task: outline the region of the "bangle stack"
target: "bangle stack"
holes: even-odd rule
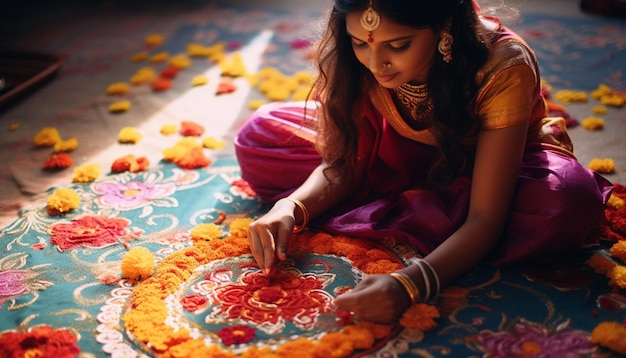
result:
[[[410,300],[411,300],[411,304],[418,302],[420,298],[420,294],[418,289],[413,280],[407,275],[403,273],[398,272],[394,272],[389,274],[398,281],[404,288],[409,296]]]
[[[307,209],[302,202],[296,199],[286,197],[282,199],[292,202],[301,212],[302,216],[302,223],[299,225],[294,225],[292,232],[297,233],[301,232],[305,229],[308,224],[310,217]]]
[[[435,301],[441,289],[439,277],[433,267],[423,258],[412,260],[419,269],[419,270],[424,283],[424,295],[422,296],[414,281],[406,274],[399,272],[394,272],[389,274],[394,278],[403,286],[411,300],[412,303],[423,302],[431,302]]]

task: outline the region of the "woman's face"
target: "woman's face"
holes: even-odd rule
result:
[[[425,83],[436,51],[439,38],[430,28],[417,29],[393,23],[382,16],[379,27],[372,32],[373,42],[368,42],[369,32],[361,27],[360,20],[362,12],[350,12],[346,17],[346,30],[352,41],[352,46],[357,59],[369,70],[380,84],[387,88],[396,88],[407,82],[418,83]],[[388,69],[384,64],[391,64]]]

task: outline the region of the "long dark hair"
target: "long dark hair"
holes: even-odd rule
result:
[[[477,89],[475,80],[477,72],[485,63],[489,54],[490,35],[482,32],[479,19],[471,0],[373,0],[372,6],[382,16],[402,25],[418,28],[429,27],[438,34],[449,23],[449,33],[453,36],[452,61],[446,63],[438,52],[426,82],[434,105],[434,120],[431,128],[440,146],[440,158],[431,169],[431,181],[441,183],[464,173],[472,167],[475,146],[472,140],[480,127],[480,121],[472,110]],[[336,0],[328,16],[327,28],[318,45],[316,58],[319,74],[315,88],[323,104],[320,119],[320,150],[334,178],[355,179],[349,177],[356,172],[356,161],[359,132],[358,127],[359,118],[355,116],[363,106],[368,90],[375,82],[370,72],[357,59],[352,48],[351,40],[346,31],[346,14],[355,11],[364,11],[370,4],[370,0]]]

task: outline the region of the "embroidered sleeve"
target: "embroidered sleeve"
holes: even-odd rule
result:
[[[534,56],[522,43],[515,41],[508,41],[493,52],[492,57],[479,76],[480,88],[477,99],[477,109],[485,129],[493,129],[513,126],[530,120],[534,100],[539,90],[539,81],[537,68]]]

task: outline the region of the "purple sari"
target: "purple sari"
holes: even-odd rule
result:
[[[363,186],[331,212],[311,223],[312,228],[348,236],[379,239],[390,237],[413,246],[421,255],[427,255],[463,224],[468,212],[471,178],[461,176],[441,191],[433,191],[421,182],[436,154],[434,147],[405,138],[384,120],[380,114],[373,111],[363,119],[369,121],[365,131],[361,131],[360,152],[371,153]],[[488,261],[497,266],[517,264],[527,260],[554,255],[560,257],[577,251],[599,221],[612,187],[611,183],[599,175],[581,166],[576,159],[556,149],[536,143],[528,143],[522,162],[516,191],[506,228]],[[322,159],[314,148],[315,132],[302,125],[304,103],[273,103],[260,108],[242,128],[235,139],[236,151],[243,177],[257,193],[262,200],[274,201],[289,194],[304,181]],[[315,111],[310,109],[306,113],[313,116]]]

